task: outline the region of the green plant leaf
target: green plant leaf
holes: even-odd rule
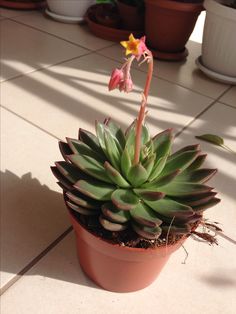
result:
[[[151,227],[159,226],[162,222],[157,216],[155,212],[149,207],[143,203],[139,203],[136,207],[131,210],[130,213],[133,219],[139,223],[139,224]]]
[[[163,170],[162,171],[161,175],[162,177],[173,172],[174,171],[178,169],[182,171],[188,167],[197,157],[199,155],[199,151],[188,151],[182,153],[171,160],[167,161]]]
[[[121,224],[112,222],[105,218],[104,216],[100,215],[99,220],[102,226],[107,230],[115,232],[121,231],[127,229],[128,224]]]
[[[73,184],[79,180],[80,179],[84,177],[83,173],[76,167],[72,164],[65,161],[61,161],[59,162],[55,162],[55,164],[60,173],[68,180]]]
[[[169,156],[168,159],[168,161],[171,161],[172,160],[183,153],[189,151],[199,151],[200,149],[200,145],[198,144],[194,144],[196,145],[189,145],[182,148],[177,151]]]
[[[139,198],[134,194],[132,190],[124,189],[118,189],[114,191],[111,196],[111,199],[114,205],[118,208],[124,210],[130,210],[134,208],[138,203],[139,202]]]
[[[204,134],[199,136],[194,136],[198,139],[214,144],[218,146],[220,146],[224,145],[224,139],[219,136],[212,134]]]
[[[68,144],[62,141],[59,141],[59,148],[62,155],[65,161],[68,161],[67,155],[69,155],[73,154],[73,153]]]
[[[200,193],[210,192],[213,188],[210,187],[205,185],[192,183],[180,182],[173,182],[173,181],[169,184],[158,188],[158,191],[165,193],[166,195],[180,197],[180,196],[189,195],[202,194]]]
[[[152,140],[153,142],[154,152],[156,152],[157,158],[158,161],[160,157],[161,158],[167,155],[169,155],[170,150],[173,139],[172,129],[168,129],[156,135]]]
[[[197,157],[183,172],[186,172],[193,171],[201,167],[205,160],[207,156],[207,154],[202,154],[198,156]]]
[[[200,205],[196,206],[194,206],[192,207],[194,212],[202,211],[214,206],[218,204],[221,200],[218,198],[213,198],[208,201]]]
[[[84,181],[86,180],[80,180],[73,186],[77,189],[82,193],[96,200],[103,201],[107,201],[111,199],[111,196],[114,191],[115,191],[116,187],[112,185],[107,184],[100,181],[94,180],[91,179],[91,180]]]
[[[116,170],[111,164],[106,161],[104,164],[104,167],[107,175],[111,180],[112,182],[120,187],[125,188],[130,187],[130,185],[122,176],[119,171]]]
[[[74,154],[69,156],[68,157],[72,163],[78,167],[84,172],[95,178],[105,182],[112,183],[111,179],[108,177],[104,168],[103,164],[95,159],[88,156],[78,154]]]
[[[168,184],[176,178],[180,172],[180,170],[178,169],[174,171],[173,172],[166,175],[162,177],[158,177],[158,178],[150,182],[146,183],[142,185],[142,188],[154,188],[158,189],[161,186],[163,186]]]
[[[95,135],[90,132],[80,128],[79,131],[79,140],[86,144],[94,151],[95,151],[101,155],[105,157],[104,153],[100,146],[98,139]]]
[[[155,161],[151,174],[148,179],[148,181],[152,181],[156,179],[162,172],[163,168],[164,169],[166,162],[167,158],[167,154],[166,156],[164,156]]]
[[[141,225],[135,222],[132,222],[132,227],[137,234],[144,238],[152,240],[157,239],[158,239],[162,232],[162,229],[158,226],[151,228],[153,227],[149,227]]]
[[[109,131],[105,129],[104,132],[104,137],[106,149],[107,155],[109,159],[109,160],[113,166],[114,167],[119,170],[120,170],[120,165],[121,153],[115,140]]]
[[[66,192],[66,195],[69,199],[71,201],[76,204],[76,205],[81,206],[85,208],[92,209],[100,209],[101,205],[101,203],[97,202],[90,198],[85,196],[85,195],[76,190],[74,190],[70,192]]]
[[[155,201],[150,201],[144,200],[145,203],[155,211],[160,214],[164,216],[172,218],[175,217],[186,217],[193,215],[193,212],[191,207],[177,202],[173,200],[166,197],[165,198]]]
[[[190,196],[189,195],[181,197],[182,198],[176,198],[175,196],[175,200],[182,203],[183,204],[185,204],[189,206],[196,206],[201,205],[209,201],[214,198],[217,193],[215,192],[208,192],[197,195],[199,194]]]
[[[129,211],[126,211],[117,209],[115,205],[111,202],[110,202],[102,205],[102,209],[103,215],[111,221],[118,223],[124,223],[130,220],[130,215]]]
[[[107,124],[109,129],[113,135],[117,140],[120,144],[121,148],[124,149],[126,141],[125,136],[121,128],[115,123],[110,119]]]
[[[127,180],[128,178],[128,174],[132,165],[132,164],[127,148],[125,148],[122,154],[121,159],[121,170],[123,175]]]
[[[163,226],[162,224],[162,231],[167,234],[167,233],[172,234],[186,234],[190,233],[191,229],[190,225],[186,224],[183,224],[179,226],[177,225]]]
[[[59,179],[59,183],[58,183],[60,187],[64,190],[72,190],[73,188],[73,186],[69,180],[63,175],[61,173],[57,168],[58,167],[51,167],[51,170],[54,175],[57,179],[58,181]]]
[[[93,158],[102,162],[104,162],[105,161],[104,156],[104,154],[101,155],[94,150],[92,149],[86,144],[79,140],[68,138],[66,138],[69,146],[70,148],[73,152],[75,154],[85,155]]]
[[[174,181],[178,181],[196,183],[204,183],[211,179],[216,173],[217,171],[217,169],[211,169],[201,168],[203,169],[198,169],[190,172],[186,172],[182,173],[175,178]]]
[[[128,179],[130,183],[131,183],[133,187],[137,187],[141,185],[147,180],[148,176],[148,174],[145,168],[139,163],[140,164],[138,164],[131,166],[130,170],[128,174]]]
[[[155,160],[156,158],[155,154],[150,155],[147,159],[146,157],[146,161],[145,159],[142,164],[145,169],[147,173],[147,179],[148,179],[153,169]]]
[[[88,216],[93,215],[97,215],[101,212],[99,211],[93,210],[86,208],[81,207],[83,206],[78,206],[78,205],[73,203],[69,201],[66,201],[66,203],[70,209],[71,209],[83,215],[87,215]]]
[[[139,188],[140,189],[135,189],[133,190],[137,196],[138,196],[142,199],[151,201],[155,201],[163,198],[165,195],[164,193],[156,191],[157,190],[151,190]]]

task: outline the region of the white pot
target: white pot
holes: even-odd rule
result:
[[[71,17],[77,17],[81,18],[85,15],[87,8],[93,4],[94,4],[95,0],[47,0],[47,3],[50,10],[52,12],[59,15]]]
[[[204,5],[206,12],[206,18],[204,28],[202,48],[202,61],[203,65],[213,71],[223,75],[232,77],[236,77],[236,9],[231,8],[221,4],[220,0],[205,0]]]

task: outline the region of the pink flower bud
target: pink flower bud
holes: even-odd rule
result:
[[[120,82],[119,86],[119,90],[122,91],[126,92],[127,93],[131,92],[133,88],[133,83],[131,77],[130,77],[126,79],[125,80]]]
[[[147,48],[145,43],[146,39],[146,37],[144,36],[141,38],[140,39],[138,47],[138,54],[136,58],[139,60],[143,53],[149,49]]]
[[[116,89],[120,84],[123,79],[124,75],[123,71],[121,69],[117,69],[117,68],[112,72],[108,87],[109,91]]]

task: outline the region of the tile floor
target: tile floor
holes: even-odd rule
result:
[[[65,314],[69,313],[118,314],[164,313],[171,314],[232,314],[236,312],[235,292],[236,284],[236,255],[235,244],[219,237],[219,247],[211,247],[189,239],[185,245],[189,255],[186,265],[182,263],[186,253],[181,249],[173,256],[160,276],[150,287],[136,293],[122,294],[106,292],[94,285],[81,271],[75,253],[74,238],[60,192],[49,169],[55,160],[61,159],[56,141],[67,136],[76,137],[79,126],[93,131],[93,121],[109,115],[125,127],[133,120],[138,108],[139,92],[145,78],[145,68],[137,68],[134,72],[136,83],[134,93],[127,96],[117,92],[107,93],[107,84],[111,69],[120,63],[121,48],[116,44],[94,37],[85,26],[60,24],[49,19],[39,12],[12,11],[0,9],[1,37],[1,141],[2,145],[1,168],[1,249],[1,314]],[[172,126],[177,134],[176,146],[196,141],[194,135],[212,132],[223,136],[228,145],[236,150],[236,88],[209,80],[197,69],[194,62],[201,50],[201,40],[204,17],[202,13],[188,44],[190,54],[186,63],[155,62],[155,70],[150,99],[148,123],[153,133]],[[213,182],[223,201],[207,213],[207,217],[221,222],[226,235],[236,241],[236,207],[235,203],[236,169],[235,157],[216,147],[202,142],[202,149],[209,154],[208,165],[219,169],[219,173]]]

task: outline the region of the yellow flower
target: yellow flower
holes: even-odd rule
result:
[[[122,45],[125,49],[126,47],[126,55],[132,54],[134,55],[138,55],[139,53],[139,47],[140,41],[139,39],[135,39],[133,35],[134,34],[130,34],[129,39],[128,41],[123,41],[119,43]]]

